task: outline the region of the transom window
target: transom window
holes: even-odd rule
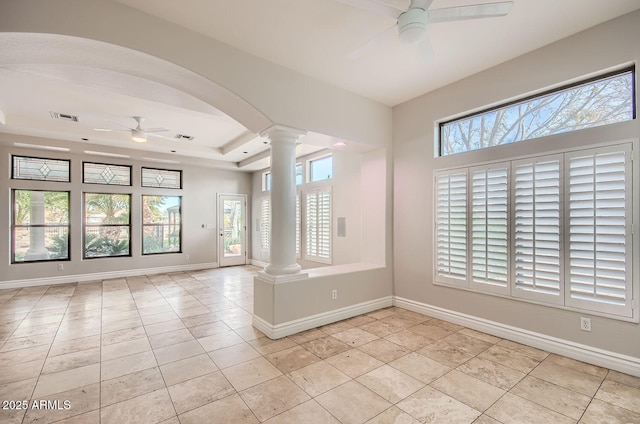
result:
[[[12,179],[37,180],[43,181],[66,182],[70,182],[70,160],[19,156],[15,155],[12,158]]]
[[[313,182],[320,181],[333,178],[333,156],[326,156],[321,158],[310,160],[308,162],[309,171],[308,180],[309,182]]]
[[[455,154],[557,134],[635,119],[634,67],[536,95],[439,124],[440,156]]]
[[[83,162],[83,183],[90,184],[120,185],[131,186],[131,166],[87,162]]]

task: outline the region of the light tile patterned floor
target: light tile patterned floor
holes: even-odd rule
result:
[[[343,424],[480,423],[640,423],[640,379],[552,354],[406,310],[388,308],[272,342],[251,326],[253,267],[232,268],[0,291],[0,377],[1,423],[168,423],[268,423]],[[27,401],[28,409],[16,409],[15,401]]]

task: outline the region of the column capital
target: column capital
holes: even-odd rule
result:
[[[274,142],[282,141],[297,142],[301,138],[307,134],[307,132],[301,130],[280,125],[274,125],[260,132],[260,136],[267,138],[273,143]]]

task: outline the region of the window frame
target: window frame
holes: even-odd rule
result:
[[[11,179],[19,181],[38,181],[54,183],[71,183],[71,159],[64,159],[47,157],[31,156],[15,154],[11,154]],[[51,180],[44,178],[20,178],[15,175],[15,158],[37,159],[40,160],[51,161],[66,162],[68,165],[68,175],[66,180]]]
[[[172,169],[152,167],[141,166],[140,171],[140,186],[147,188],[165,189],[174,190],[179,190],[183,189],[183,170]],[[179,187],[175,187],[160,185],[145,185],[144,180],[144,171],[147,170],[162,171],[173,172],[178,173],[179,177],[179,183],[180,181]]]
[[[182,253],[182,231],[183,227],[182,212],[182,200],[183,196],[179,195],[165,195],[161,194],[157,195],[147,194],[142,194],[141,197],[141,256],[146,256]],[[177,198],[179,199],[178,204],[179,215],[178,234],[179,245],[178,250],[172,251],[166,251],[145,253],[145,227],[166,226],[171,224],[145,223],[143,209],[144,207],[145,197],[164,197]]]
[[[488,146],[483,148],[448,154],[443,154],[443,127],[453,122],[464,120],[473,117],[477,117],[488,114],[494,111],[541,98],[574,88],[628,73],[631,73],[631,100],[632,116],[631,120],[635,120],[637,116],[636,93],[636,72],[634,64],[590,77],[584,78],[565,84],[558,85],[551,88],[542,90],[526,96],[516,98],[512,100],[496,104],[473,111],[449,118],[437,122],[437,141],[435,151],[436,157],[440,158],[460,154],[468,153],[498,146]],[[524,141],[532,141],[549,135],[539,137],[519,140],[503,145],[515,144]],[[594,128],[603,125],[601,124],[580,129]],[[562,132],[562,134],[575,131],[575,130]]]
[[[332,186],[325,186],[321,187],[316,187],[301,191],[301,199],[302,203],[301,212],[301,223],[302,223],[300,236],[301,242],[301,251],[302,259],[306,261],[326,264],[331,265],[333,261],[333,193]],[[324,257],[319,255],[315,255],[308,253],[308,241],[309,223],[307,218],[309,205],[308,204],[308,195],[312,193],[327,193],[329,197],[329,223],[328,227],[329,247],[328,257]],[[319,251],[318,246],[316,246],[316,250]]]
[[[331,181],[334,177],[334,173],[333,154],[329,153],[306,160],[306,183],[311,184],[319,183],[321,184],[326,181]],[[328,159],[329,157],[331,160],[331,176],[328,178],[323,178],[315,180],[313,178],[313,163],[319,161]]]
[[[118,164],[97,162],[91,161],[82,161],[82,183],[85,184],[97,185],[118,186],[125,187],[129,186],[129,187],[133,185],[132,176],[132,165],[124,165]],[[129,172],[129,180],[128,184],[118,184],[94,182],[87,182],[85,178],[85,166],[88,164],[110,166],[117,167],[128,168]]]
[[[627,298],[627,305],[619,307],[614,311],[600,307],[601,302],[582,302],[570,301],[570,283],[567,275],[569,271],[568,260],[568,241],[570,230],[567,226],[568,214],[567,203],[570,194],[565,174],[570,157],[593,151],[628,151],[626,182],[628,191],[632,192],[636,183],[640,178],[640,151],[637,147],[638,139],[629,139],[568,148],[552,152],[541,152],[529,155],[435,170],[433,172],[434,188],[437,174],[460,172],[467,169],[467,182],[470,177],[472,169],[503,163],[510,163],[509,194],[507,201],[510,210],[508,223],[510,248],[508,293],[494,292],[470,285],[471,276],[468,270],[466,279],[461,285],[438,276],[437,261],[437,236],[435,230],[437,226],[436,217],[437,202],[435,189],[433,196],[433,223],[434,233],[432,241],[433,255],[433,285],[468,291],[561,309],[636,323],[640,322],[640,269],[633,269],[633,264],[639,264],[640,242],[631,228],[638,228],[640,221],[640,193],[630,195],[625,204],[629,220],[625,225],[626,236],[625,241],[627,250],[629,277],[626,282]],[[563,258],[560,262],[560,290],[557,302],[535,296],[513,296],[515,262],[514,257],[514,205],[513,192],[514,188],[513,163],[547,158],[562,156],[559,166],[560,178],[560,247]],[[467,242],[467,269],[469,269],[471,245]],[[469,189],[467,189],[467,211],[469,211]],[[467,235],[471,231],[467,225]]]
[[[132,257],[132,219],[131,218],[133,193],[93,192],[82,191],[82,260],[88,260],[110,258]],[[128,220],[127,224],[95,224],[87,225],[86,194],[93,194],[115,196],[113,195],[124,196],[128,196],[129,200],[128,205]],[[96,228],[107,227],[128,227],[128,253],[123,255],[87,256],[86,241],[88,227]]]
[[[10,261],[11,265],[30,263],[59,262],[67,262],[71,261],[71,246],[72,242],[71,233],[71,191],[67,190],[55,190],[29,189],[11,188],[11,225],[10,229],[11,247],[10,253],[11,257]],[[46,193],[50,192],[67,194],[67,209],[68,221],[66,225],[50,225],[46,224],[24,225],[17,225],[15,219],[16,221],[15,207],[16,203],[15,194],[16,191],[25,191],[32,192],[34,191]],[[15,234],[16,228],[34,228],[32,227],[45,228],[54,228],[67,227],[67,258],[57,258],[17,261],[15,260],[16,252]]]

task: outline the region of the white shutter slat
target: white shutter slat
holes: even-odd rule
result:
[[[556,303],[561,303],[561,254],[560,235],[561,231],[560,214],[560,158],[542,158],[538,160],[513,162],[514,186],[513,193],[514,215],[514,278],[512,295]]]
[[[509,272],[508,251],[508,164],[495,164],[488,167],[472,168],[470,177],[471,204],[470,208],[472,212],[471,223],[471,287],[481,290],[495,292],[508,293],[508,276]]]
[[[305,193],[305,208],[306,212],[305,239],[305,259],[315,261],[326,263],[331,263],[331,190],[329,186],[328,188],[310,191]]]
[[[467,269],[467,172],[453,173],[444,173],[435,175],[436,197],[436,238],[435,242],[436,248],[436,280],[440,282],[466,285]]]
[[[270,249],[270,198],[263,198],[261,204],[261,247],[264,253],[269,253]]]
[[[587,152],[579,152],[568,155],[567,161],[568,219],[569,257],[567,273],[568,285],[567,305],[630,316],[630,294],[629,265],[627,260],[630,256],[630,240],[627,225],[630,219],[630,197],[627,188],[630,169],[630,147],[624,147],[593,149]]]

